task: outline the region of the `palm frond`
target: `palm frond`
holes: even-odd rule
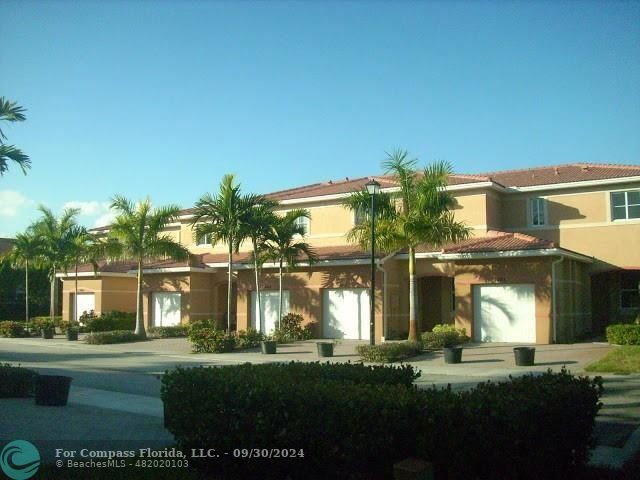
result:
[[[19,149],[12,145],[6,145],[2,144],[0,147],[0,176],[4,174],[8,169],[9,160],[15,163],[21,168],[22,171],[26,176],[27,170],[31,168],[31,161],[29,157]]]

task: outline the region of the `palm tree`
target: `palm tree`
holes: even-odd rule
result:
[[[31,162],[28,156],[19,149],[12,145],[7,145],[3,142],[8,138],[0,128],[0,177],[8,170],[8,161],[11,160],[18,164],[24,173],[30,168]],[[14,102],[11,102],[0,96],[0,121],[17,122],[25,121],[26,117],[24,116],[25,109]]]
[[[382,193],[377,196],[376,235],[376,247],[381,251],[388,253],[407,248],[409,259],[409,340],[417,341],[418,335],[416,317],[415,249],[419,244],[426,243],[436,248],[448,242],[455,242],[468,238],[470,231],[463,223],[456,222],[451,211],[455,204],[454,198],[446,189],[448,178],[452,173],[452,167],[446,162],[439,161],[427,166],[422,172],[416,170],[417,160],[408,158],[407,150],[397,150],[388,155],[383,164],[387,174],[392,175],[399,185],[400,190],[397,195]],[[350,230],[347,236],[350,241],[359,243],[363,248],[370,248],[371,218],[366,219]],[[345,206],[354,211],[366,211],[370,200],[367,192],[356,192],[344,201]]]
[[[256,203],[257,195],[243,195],[240,190],[240,185],[235,183],[234,175],[227,174],[223,177],[217,194],[206,193],[196,202],[191,223],[197,238],[204,238],[206,234],[210,236],[212,245],[221,242],[226,244],[228,249],[227,322],[227,329],[231,331],[232,282],[233,254],[238,252],[241,243],[246,237],[246,221],[252,208]]]
[[[310,218],[310,214],[308,210],[302,209],[296,209],[288,212],[282,217],[278,217],[272,226],[267,238],[265,246],[264,260],[269,260],[278,263],[279,285],[279,297],[278,322],[282,320],[283,292],[283,268],[286,263],[287,271],[295,267],[301,257],[306,258],[310,265],[317,261],[317,256],[311,246],[302,240],[306,233],[304,227],[296,222],[301,218]]]
[[[75,226],[69,233],[70,244],[68,249],[69,259],[69,263],[73,263],[75,267],[74,296],[74,316],[77,317],[78,311],[78,267],[81,262],[88,262],[92,263],[94,267],[94,271],[98,269],[96,261],[100,253],[99,247],[101,246],[94,235],[87,231],[85,227],[81,226]]]
[[[261,254],[265,248],[265,244],[272,227],[277,219],[273,209],[279,204],[275,201],[269,200],[263,197],[258,197],[253,207],[249,210],[247,218],[244,219],[244,224],[245,232],[243,236],[250,239],[252,243],[252,256],[254,264],[257,307],[258,316],[257,321],[257,326],[259,331],[263,331],[262,307],[260,293],[259,278],[262,261]]]
[[[41,247],[40,256],[42,262],[48,267],[50,280],[51,284],[50,289],[50,313],[51,321],[53,321],[57,305],[56,284],[57,282],[56,275],[59,269],[67,269],[69,262],[69,254],[73,229],[77,226],[75,218],[78,214],[80,210],[71,208],[65,209],[58,219],[51,210],[43,206],[39,206],[38,209],[42,214],[42,218],[33,225],[33,233],[37,237]]]
[[[166,226],[176,220],[181,209],[175,205],[153,208],[152,203],[148,198],[134,205],[131,201],[120,195],[115,195],[112,200],[111,207],[119,213],[110,227],[109,236],[111,241],[105,248],[109,256],[136,260],[137,266],[137,305],[135,333],[144,338],[146,334],[143,318],[143,298],[142,294],[143,274],[143,263],[145,259],[170,258],[176,260],[185,260],[189,258],[189,251],[169,235],[163,233]]]
[[[8,254],[8,260],[12,266],[20,268],[24,266],[25,272],[25,321],[29,322],[29,268],[37,264],[39,257],[41,248],[39,240],[33,233],[30,228],[24,233],[17,234],[13,247]]]

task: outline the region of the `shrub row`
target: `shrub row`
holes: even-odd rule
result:
[[[356,345],[356,352],[361,356],[364,361],[370,362],[389,363],[406,359],[420,354],[423,350],[422,345],[418,342],[392,342],[373,345]]]
[[[230,352],[236,349],[254,348],[259,346],[261,341],[265,339],[264,335],[254,329],[249,329],[248,331],[230,332],[213,327],[209,324],[205,323],[201,321],[191,326],[189,330],[188,337],[194,353],[221,353]]]
[[[28,336],[28,333],[25,329],[25,323],[16,321],[2,321],[0,324],[0,337],[18,338]]]
[[[96,316],[91,313],[80,316],[81,331],[88,332],[102,332],[120,330],[135,330],[136,314],[129,312],[112,311],[110,312],[106,312],[99,316]]]
[[[189,332],[189,326],[178,325],[176,326],[152,327],[147,328],[147,333],[150,338],[165,338],[186,337]]]
[[[314,324],[309,324],[303,327],[301,323],[305,320],[301,314],[290,313],[283,316],[277,327],[272,334],[273,339],[279,343],[289,343],[301,340],[307,340],[313,338]]]
[[[455,393],[448,389],[418,390],[405,384],[414,371],[352,365],[317,364],[307,367],[292,363],[285,365],[245,365],[211,368],[177,369],[164,375],[162,382],[162,397],[165,408],[165,423],[183,449],[216,447],[219,451],[231,452],[239,448],[273,449],[284,448],[303,453],[304,458],[251,460],[229,457],[205,460],[199,465],[215,475],[236,478],[324,478],[390,478],[393,463],[414,455],[434,463],[435,478],[463,479],[514,478],[525,479],[570,478],[585,464],[602,388],[601,380],[575,377],[565,371],[527,376],[501,383],[484,383],[471,391]]]
[[[424,347],[428,349],[440,349],[446,347],[450,347],[462,344],[470,340],[464,328],[457,328],[451,324],[440,324],[434,326],[431,332],[424,332],[421,336],[421,341]]]
[[[0,398],[19,397],[27,397],[33,394],[35,377],[38,376],[36,372],[26,368],[13,366],[8,363],[0,364]]]
[[[627,345],[640,345],[640,325],[636,324],[616,324],[606,327],[606,333],[607,341],[612,344]]]
[[[114,330],[116,331],[96,332],[90,333],[84,337],[84,341],[89,344],[98,345],[105,344],[128,343],[133,342],[144,341],[144,339],[130,330]]]

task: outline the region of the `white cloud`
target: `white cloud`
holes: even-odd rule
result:
[[[110,208],[110,202],[88,201],[70,201],[63,204],[63,209],[70,208],[75,208],[80,209],[80,216],[81,223],[87,224],[91,224],[95,227],[104,226],[110,224],[116,216]]]
[[[23,209],[33,206],[35,202],[17,191],[13,190],[4,190],[0,192],[0,217],[16,217],[20,212]]]

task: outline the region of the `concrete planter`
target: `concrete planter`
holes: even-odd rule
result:
[[[334,346],[333,342],[319,342],[315,345],[317,345],[317,350],[319,358],[320,357],[333,357],[333,354]]]
[[[513,349],[515,357],[516,366],[533,366],[535,357],[535,347],[517,347]]]
[[[275,354],[276,352],[277,346],[277,342],[275,341],[262,341],[261,344],[261,350],[262,354]]]
[[[52,375],[37,375],[35,382],[35,401],[36,405],[47,406],[63,406],[67,405],[68,398],[72,377]]]
[[[463,347],[455,346],[457,347],[446,347],[443,349],[444,355],[445,363],[450,364],[457,364],[461,363]]]

